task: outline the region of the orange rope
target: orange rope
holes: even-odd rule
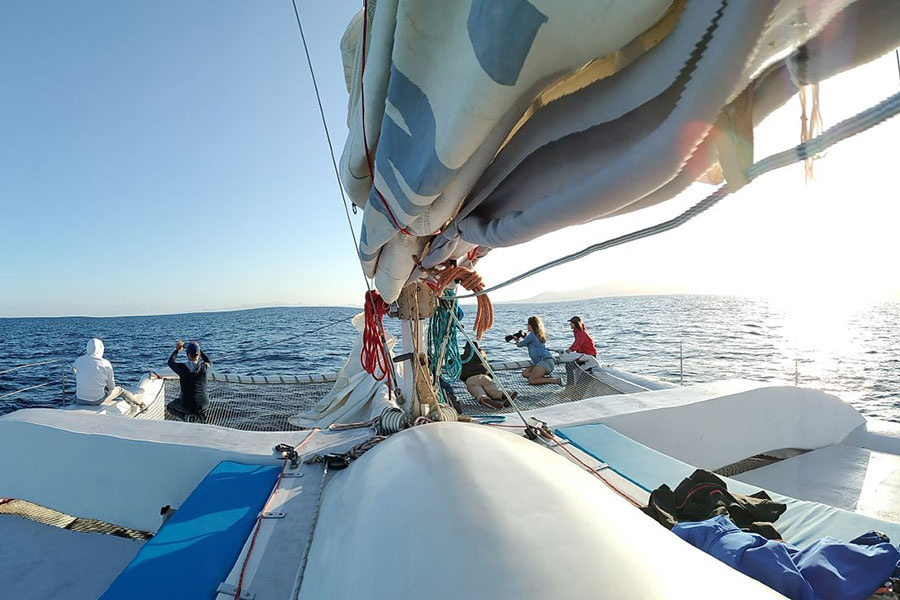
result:
[[[456,280],[466,289],[473,292],[479,292],[486,289],[482,279],[475,271],[459,266],[451,266],[440,272],[436,285],[439,294]],[[477,311],[473,330],[479,339],[482,334],[492,327],[494,320],[493,307],[487,295],[479,295],[477,299]]]

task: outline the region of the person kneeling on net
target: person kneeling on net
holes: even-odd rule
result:
[[[565,363],[566,373],[566,388],[576,384],[581,373],[590,371],[600,366],[596,357],[597,351],[593,341],[587,332],[584,322],[581,317],[575,316],[568,320],[574,335],[574,343],[565,351],[560,353],[560,362]],[[580,368],[576,372],[576,365]]]
[[[146,408],[145,404],[129,391],[116,385],[113,368],[110,362],[103,358],[104,348],[103,342],[95,337],[88,341],[85,354],[76,359],[72,368],[76,375],[76,401],[81,404],[96,405],[122,397],[127,403],[139,408],[142,413]]]
[[[167,363],[170,369],[178,375],[179,379],[181,392],[180,397],[167,404],[166,410],[172,417],[182,420],[204,420],[209,402],[207,391],[207,378],[211,365],[210,359],[200,348],[198,343],[192,341],[186,344],[182,341],[178,341],[174,350],[170,356]],[[186,363],[180,363],[175,360],[178,352],[184,348],[188,359]]]
[[[526,347],[533,365],[522,370],[522,376],[526,378],[530,385],[538,385],[551,384],[562,385],[560,378],[548,377],[554,370],[555,363],[552,355],[545,345],[547,337],[542,320],[537,316],[530,316],[527,322],[528,334],[521,338],[521,333],[514,336],[510,336],[518,347]]]
[[[474,399],[483,407],[495,410],[510,406],[509,401],[503,397],[503,393],[490,376],[485,365],[487,358],[477,341],[473,344],[466,342],[461,359],[462,363],[460,378],[465,384],[467,389]],[[518,392],[512,391],[509,396],[514,400]]]

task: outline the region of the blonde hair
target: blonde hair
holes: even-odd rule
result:
[[[533,333],[539,338],[542,343],[546,342],[547,338],[545,330],[544,325],[540,317],[535,315],[528,318],[528,324],[531,328]]]

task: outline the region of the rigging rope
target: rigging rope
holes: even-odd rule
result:
[[[498,386],[506,400],[514,409],[523,423],[527,434],[530,438],[535,429],[526,419],[516,401],[515,396],[508,393],[505,388],[501,386],[499,381],[490,364],[483,353],[476,350],[476,353],[491,378]],[[450,314],[456,325],[463,333],[473,350],[476,348],[476,344],[459,322],[455,312],[451,312]]]
[[[443,299],[439,300],[439,305],[430,319],[427,337],[428,358],[435,382],[440,375],[449,383],[459,379],[462,366],[458,343],[457,332],[450,315],[451,311],[456,314],[457,304],[453,290],[447,290]],[[439,392],[443,397],[443,390],[439,387]]]
[[[253,347],[256,351],[269,349],[282,344],[323,330],[334,326],[338,324],[352,320],[355,315],[351,315],[351,316],[336,320],[315,328],[283,339],[261,347]],[[215,354],[218,360],[221,360],[229,354],[217,352]]]
[[[822,152],[837,143],[871,128],[900,113],[900,92],[828,129],[820,135],[809,141],[756,162],[747,170],[747,178],[751,181],[764,174],[782,167],[803,161]],[[718,203],[730,193],[724,185],[678,216],[670,220],[589,246],[579,251],[545,263],[491,287],[457,297],[462,298],[480,297],[485,294],[498,290],[560,265],[575,261],[599,251],[655,235],[677,228]]]
[[[248,549],[243,561],[234,595],[236,599],[240,598],[246,569],[257,538],[263,516],[267,513],[273,497],[281,485],[287,465],[290,459],[285,457],[277,480],[262,510],[257,517],[253,532]],[[302,441],[293,448],[295,452],[307,443],[320,429],[316,428],[311,431]]]
[[[357,258],[359,259],[360,251],[347,200],[341,180],[333,147],[316,78],[296,1],[291,0],[307,63],[319,109],[320,116],[327,142],[334,173],[341,197]],[[386,336],[383,324],[379,319],[379,332],[383,351],[387,358],[387,367],[391,375],[387,379],[389,399],[392,391],[391,383],[397,381],[394,363],[390,358],[385,344]],[[367,276],[362,262],[358,260],[367,290],[367,301],[373,293],[373,289]]]
[[[562,449],[575,461],[581,465],[584,469],[599,479],[617,494],[626,500],[634,506],[638,508],[642,508],[642,504],[618,488],[599,473],[599,472],[583,461],[565,446],[553,432],[545,431],[541,438],[545,438],[553,442],[556,448]]]

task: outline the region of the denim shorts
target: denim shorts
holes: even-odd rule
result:
[[[551,358],[546,358],[541,360],[534,365],[536,367],[543,367],[546,371],[546,376],[549,376],[552,372],[554,370],[555,364],[554,360]]]

